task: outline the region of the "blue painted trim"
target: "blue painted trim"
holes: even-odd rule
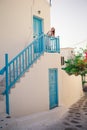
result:
[[[45,34],[44,36],[44,40],[45,42],[44,43],[45,47],[45,51],[49,53],[60,53],[60,42],[59,44],[60,40],[59,42],[59,36],[57,37],[51,37]]]
[[[52,38],[50,39],[55,40],[56,44],[56,49],[54,50],[48,50],[50,49],[46,50],[46,48],[45,41],[46,43],[45,38],[49,36],[42,34],[29,45],[21,52],[14,58],[8,63],[9,70],[12,63],[13,64],[16,62],[16,74],[18,75],[14,75],[13,79],[14,77],[13,81],[10,81],[9,88],[10,89],[16,82],[25,72],[25,71],[29,69],[32,64],[41,56],[44,52],[45,51],[49,53],[54,53],[59,52],[60,48],[59,47],[59,38],[52,37]],[[35,57],[33,57],[34,53],[33,55],[34,52],[33,51],[34,44],[38,43],[39,44],[37,41],[38,41],[39,38],[41,41],[41,47],[39,53],[37,53]],[[27,58],[28,56],[28,64],[25,68],[24,57],[24,52],[25,54],[27,50],[27,56],[28,54]],[[13,72],[14,69],[15,72],[15,66],[14,68],[15,65],[13,65],[13,69],[12,72]],[[3,73],[6,69],[6,68],[5,66],[2,70],[3,70]],[[19,70],[20,68],[20,72],[19,74]],[[11,78],[11,75],[10,76]]]
[[[6,80],[6,113],[9,114],[10,114],[9,107],[9,93],[8,80],[8,54],[5,54],[5,60],[6,72],[6,78],[5,76]]]
[[[6,70],[6,67],[3,67],[0,71],[0,75],[3,75]]]
[[[60,52],[60,37],[58,35],[57,40],[57,50],[59,54]]]
[[[49,107],[51,109],[57,107],[59,105],[59,98],[58,98],[58,69],[57,68],[49,68]],[[55,100],[56,100],[56,104],[54,104],[55,105],[51,104],[50,99],[52,98],[50,96],[52,96],[50,95],[51,93],[50,93],[50,72],[51,70],[56,70],[56,99]],[[52,105],[53,105],[53,106]]]
[[[35,15],[33,16],[33,33],[36,33],[37,32],[38,34],[37,35],[40,36],[43,33],[43,19],[39,17],[35,16]],[[35,23],[36,23],[36,26]],[[37,22],[37,23],[36,22]],[[37,26],[37,27],[36,27]]]
[[[57,85],[57,103],[59,107],[59,93],[58,89],[59,91],[58,87],[59,89],[58,84],[58,69],[56,67],[57,75],[57,83],[56,81]]]
[[[18,77],[18,58],[16,58],[16,71],[17,69],[16,73],[16,77]]]
[[[49,37],[46,35],[43,34],[43,33],[37,38],[22,51],[15,57],[9,62],[8,61],[8,54],[5,54],[5,67],[3,67],[0,71],[0,75],[4,74],[5,71],[6,84],[6,88],[4,92],[2,93],[5,94],[6,94],[6,113],[9,114],[10,114],[9,105],[9,92],[11,88],[20,78],[31,66],[45,51],[49,53],[56,53],[60,52],[59,39],[59,37],[55,38],[57,37]],[[56,45],[55,48],[55,49],[50,50],[46,48],[46,38],[48,38],[51,42],[52,40],[52,44]],[[38,45],[39,49],[38,47],[38,51],[36,50],[37,53],[34,52],[34,46],[35,44]]]

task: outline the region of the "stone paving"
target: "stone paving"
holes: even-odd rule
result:
[[[85,96],[81,98],[78,102],[71,106],[71,108],[69,110],[67,117],[66,117],[64,122],[63,120],[63,123],[65,126],[66,127],[65,130],[79,130],[77,129],[82,130],[87,130],[87,95],[85,95]],[[72,128],[74,129],[71,129]]]
[[[63,118],[62,118],[60,122],[57,122],[59,123],[52,126],[52,124],[49,128],[49,130],[87,130],[87,94],[83,97],[77,102],[70,107],[68,112],[66,116]]]
[[[11,123],[11,125],[6,124],[4,125],[8,125],[8,127],[2,128],[0,128],[0,130],[87,130],[87,94],[84,95],[84,96],[69,108],[64,115],[59,118],[59,116],[61,112],[62,111],[54,111],[48,114],[49,113],[44,113],[40,116],[35,115],[37,116],[35,117],[34,115],[34,118],[30,118],[31,117],[16,119],[15,122]],[[29,123],[34,119],[35,119],[35,122],[31,123]],[[3,120],[0,121],[3,122]],[[37,119],[39,118],[40,120]],[[30,120],[30,122],[28,121]]]

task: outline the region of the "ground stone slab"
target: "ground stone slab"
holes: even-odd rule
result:
[[[69,127],[71,128],[66,128],[63,130],[77,130],[79,129],[73,128]]]
[[[58,118],[56,118],[56,120],[53,112],[51,119],[49,118],[47,118],[51,116],[47,116],[47,113],[46,116],[42,122],[42,120],[36,123],[37,119],[38,118],[33,117],[35,118],[35,123],[32,125],[29,124],[29,122],[29,120],[31,124],[31,119],[26,121],[28,122],[27,124],[25,121],[25,125],[23,121],[17,120],[16,119],[15,127],[13,128],[13,124],[11,125],[13,129],[11,129],[8,126],[10,122],[9,123],[9,119],[4,118],[0,118],[0,130],[4,130],[6,130],[1,127],[3,127],[3,121],[4,123],[3,119],[7,121],[5,121],[5,126],[6,128],[6,124],[7,122],[7,126],[9,129],[5,129],[8,130],[87,130],[87,93],[86,95],[82,97],[79,101],[72,105],[65,114],[59,121],[58,119],[59,117],[59,115],[58,115],[59,113],[56,113],[56,114],[58,117]],[[54,115],[54,120],[53,118]],[[48,120],[50,119],[50,121]],[[17,128],[18,126],[18,129]]]

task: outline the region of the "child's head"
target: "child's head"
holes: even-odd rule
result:
[[[53,26],[51,29],[52,36],[55,36],[55,28]]]

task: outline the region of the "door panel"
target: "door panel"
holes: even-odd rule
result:
[[[35,17],[33,17],[33,37],[36,38],[42,33],[42,19]]]
[[[50,104],[50,109],[54,108],[54,107],[58,106],[58,90],[57,86],[58,88],[57,81],[57,69],[49,69],[49,98],[50,102],[49,100]]]
[[[42,19],[35,17],[33,17],[33,37],[34,39],[38,38],[38,35],[39,37],[42,33],[42,22],[43,24]],[[37,43],[34,45],[34,51],[35,53],[39,53],[41,51],[42,45],[42,39],[38,39]]]

